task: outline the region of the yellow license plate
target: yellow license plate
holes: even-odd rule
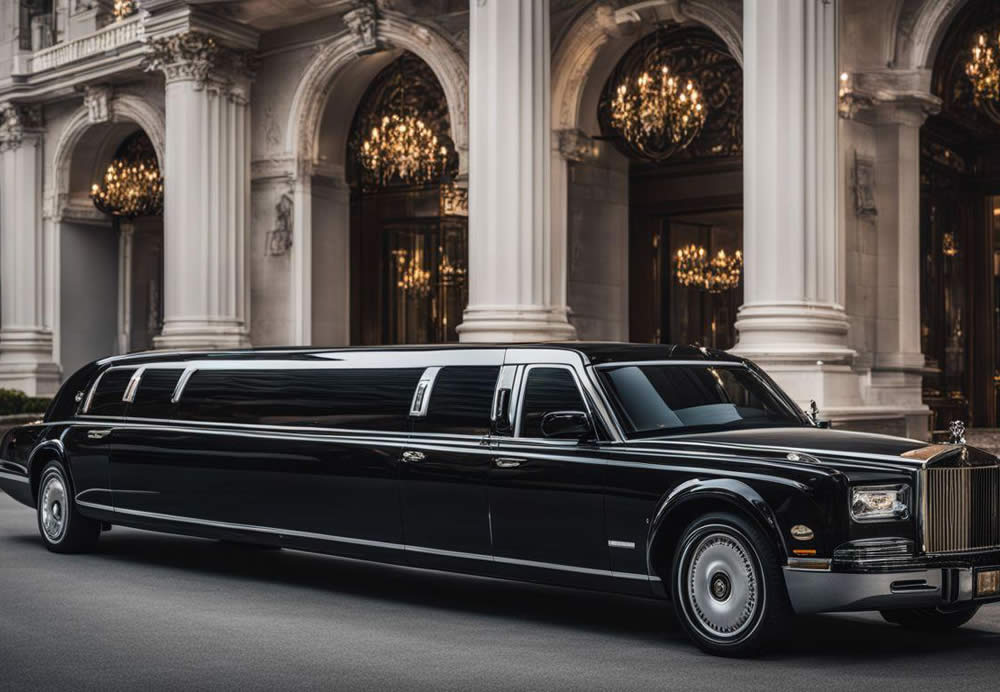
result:
[[[993,569],[989,570],[983,570],[976,573],[976,597],[987,597],[1000,595],[1000,569]]]

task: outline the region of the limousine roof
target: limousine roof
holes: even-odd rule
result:
[[[725,352],[693,345],[635,344],[620,342],[544,342],[509,344],[453,344],[316,348],[272,347],[219,351],[150,351],[106,358],[97,363],[101,366],[218,359],[230,360],[277,359],[297,360],[343,352],[399,351],[403,352],[490,349],[555,349],[575,352],[581,355],[586,363],[594,365],[617,362],[648,361],[722,361],[742,363],[743,359]]]

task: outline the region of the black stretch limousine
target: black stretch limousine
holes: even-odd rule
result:
[[[158,353],[112,358],[88,365],[67,380],[42,422],[11,430],[0,444],[0,488],[37,511],[41,538],[53,552],[87,551],[112,524],[426,567],[673,599],[679,620],[698,646],[715,653],[744,654],[757,650],[792,613],[879,609],[890,622],[937,631],[965,624],[983,603],[1000,600],[1000,469],[998,458],[962,444],[932,445],[894,437],[831,431],[806,415],[759,369],[745,360],[701,348],[615,344]]]

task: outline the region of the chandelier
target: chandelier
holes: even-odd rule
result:
[[[996,31],[996,42],[990,41],[990,35],[986,32],[979,33],[971,52],[971,58],[966,64],[966,74],[969,78],[974,90],[974,97],[977,104],[987,101],[1000,101],[1000,31]]]
[[[106,170],[102,181],[92,185],[90,196],[94,204],[99,210],[116,218],[132,218],[162,214],[163,208],[163,179],[160,174],[157,162],[148,140],[143,133],[139,133],[124,143]]]
[[[115,0],[112,12],[116,22],[120,22],[133,15],[138,11],[138,0]]]
[[[380,124],[373,127],[369,135],[361,144],[360,161],[380,185],[385,186],[395,178],[407,183],[420,184],[428,182],[441,174],[447,161],[448,149],[439,143],[438,137],[414,114],[393,112],[382,117]]]
[[[704,125],[707,113],[702,96],[693,80],[673,74],[667,64],[650,59],[654,64],[646,66],[638,75],[632,74],[625,76],[616,88],[610,108],[611,123],[633,147],[643,154],[656,154],[656,158],[663,159],[687,147],[699,133]]]
[[[710,256],[703,247],[692,244],[678,250],[675,259],[675,279],[683,286],[696,288],[712,293],[720,293],[738,287],[741,277],[743,260],[741,251],[737,250],[730,256],[723,250]]]

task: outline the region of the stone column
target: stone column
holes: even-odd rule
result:
[[[43,217],[43,137],[40,108],[5,104],[0,107],[0,387],[20,389],[31,395],[46,395],[55,393],[61,372],[53,359],[51,321],[46,317],[47,296],[45,270],[46,265]]]
[[[858,377],[849,369],[854,353],[847,345],[848,322],[844,307],[844,246],[836,215],[837,80],[836,43],[838,3],[815,0],[744,0],[744,220],[745,302],[738,314],[739,343],[733,351],[760,362],[802,405],[815,398],[823,409],[861,405]]]
[[[250,189],[250,77],[244,53],[223,46],[210,36],[197,30],[151,40],[151,52],[145,68],[162,70],[166,77],[166,125],[164,239],[164,327],[155,343],[158,348],[235,348],[249,345],[249,311],[247,259]]]
[[[551,218],[550,25],[548,0],[470,0],[470,83],[469,262],[470,302],[458,331],[463,342],[560,340],[573,338],[576,332],[568,322],[565,301],[565,233],[553,236]]]

